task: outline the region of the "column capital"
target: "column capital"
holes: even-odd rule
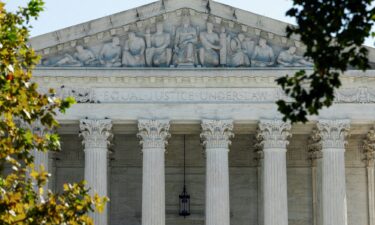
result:
[[[265,149],[278,148],[282,149],[286,149],[286,147],[289,143],[288,138],[291,137],[290,128],[291,130],[291,124],[288,122],[284,122],[281,120],[276,119],[272,120],[268,120],[262,119],[259,123],[258,130],[257,139],[259,142],[259,146],[263,148],[263,150]]]
[[[314,135],[315,136],[315,140],[320,144],[322,149],[332,148],[337,149],[345,149],[345,144],[346,146],[347,142],[346,138],[348,137],[350,128],[350,120],[319,120],[317,124],[317,128]]]
[[[364,141],[364,147],[363,145],[364,151],[364,160],[366,163],[367,167],[374,167],[375,165],[375,128],[372,128],[368,133]]]
[[[82,142],[86,149],[95,148],[100,148],[107,149],[111,139],[113,135],[111,131],[112,127],[112,123],[111,120],[107,119],[99,120],[84,119],[80,121],[80,134],[83,138]]]
[[[43,136],[48,133],[51,133],[52,131],[53,130],[46,128],[48,127],[43,126],[40,120],[37,120],[30,124],[22,120],[19,120],[19,123],[22,128],[30,130],[33,134],[35,134],[39,136]]]
[[[314,128],[311,135],[308,140],[308,148],[309,158],[311,161],[313,166],[316,166],[317,164],[317,160],[322,158],[322,146],[321,142],[320,133],[318,129]]]
[[[138,127],[139,131],[137,135],[137,136],[140,140],[140,144],[142,145],[143,149],[152,148],[160,148],[165,149],[166,145],[168,144],[168,140],[171,136],[169,132],[170,125],[169,120],[139,120],[138,123]]]
[[[200,136],[201,137],[203,141],[203,145],[206,149],[213,148],[228,148],[228,147],[231,143],[230,138],[234,137],[233,130],[233,121],[231,120],[203,120],[201,125],[202,129],[202,132]]]

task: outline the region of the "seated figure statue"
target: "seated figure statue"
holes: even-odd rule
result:
[[[163,66],[161,65],[169,66],[171,62],[172,56],[172,50],[173,49],[169,48],[171,42],[170,35],[169,33],[165,33],[163,23],[157,23],[156,28],[156,33],[151,36],[150,44],[152,44],[146,50],[146,62],[148,66]]]
[[[313,63],[308,61],[304,57],[296,55],[296,47],[292,46],[289,49],[282,51],[279,55],[277,59],[277,63],[282,66],[289,67],[298,67],[309,66],[307,67],[313,66]]]
[[[213,28],[214,28],[212,23],[207,23],[207,31],[205,32],[201,32],[200,34],[200,38],[202,45],[202,46],[199,51],[199,56],[200,62],[202,66],[218,66],[219,64],[219,55],[218,51],[221,49],[219,36],[217,33],[213,32]]]
[[[254,51],[255,46],[255,42],[249,37],[245,37],[245,35],[243,34],[239,34],[239,38],[242,43],[242,49],[243,49],[245,54],[247,55],[250,60],[252,56]]]
[[[273,66],[275,62],[275,58],[273,50],[267,43],[265,39],[261,38],[260,39],[258,45],[255,47],[254,52],[252,56],[251,63],[252,66],[256,67],[260,67]]]
[[[84,65],[87,66],[94,65],[97,63],[97,59],[95,55],[91,50],[87,49],[80,45],[76,46],[76,48],[77,51],[74,56]]]
[[[229,66],[237,67],[244,66],[248,66],[250,65],[250,61],[249,58],[244,49],[242,44],[243,40],[244,42],[245,36],[244,34],[238,34],[238,36],[230,39],[229,44],[229,61]]]
[[[188,17],[183,17],[182,22],[182,26],[178,27],[176,31],[174,51],[175,53],[175,64],[180,65],[184,65],[182,64],[189,65],[194,65],[196,62],[196,51],[195,46],[198,41],[197,32],[195,28],[190,25],[190,18]]]
[[[112,41],[113,42],[104,44],[99,54],[99,60],[100,64],[109,67],[120,67],[121,65],[121,52],[122,52],[119,38],[117,37],[113,37]]]
[[[126,40],[124,48],[122,62],[124,66],[131,67],[140,67],[145,66],[145,57],[144,55],[146,46],[145,43],[144,39],[140,37],[137,37],[134,32],[130,32],[129,35],[128,40]]]

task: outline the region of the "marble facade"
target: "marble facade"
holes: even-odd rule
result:
[[[365,72],[350,70],[341,75],[343,87],[336,91],[335,105],[322,111],[319,117],[311,117],[308,123],[291,125],[282,121],[275,104],[278,99],[288,99],[274,82],[276,78],[304,69],[311,70],[311,62],[303,57],[304,47],[296,37],[286,38],[284,30],[287,24],[212,1],[202,0],[165,0],[33,38],[29,42],[44,58],[34,72],[34,81],[38,83],[42,92],[54,87],[60,97],[74,96],[78,102],[65,114],[57,114],[61,125],[57,132],[62,136],[62,152],[35,157],[39,163],[46,165],[53,177],[49,185],[54,191],[60,191],[63,183],[85,179],[93,192],[109,196],[111,200],[104,214],[92,214],[97,225],[231,225],[375,225],[375,134],[375,70]],[[178,216],[178,198],[183,186],[183,141],[186,136],[186,185],[191,198],[191,215],[185,218]],[[370,62],[375,62],[375,50],[369,49]]]

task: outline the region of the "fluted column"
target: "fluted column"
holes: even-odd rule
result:
[[[201,137],[203,141],[203,146],[205,147],[206,161],[206,176],[205,209],[205,225],[230,225],[230,211],[229,188],[229,169],[228,158],[229,146],[231,143],[230,139],[234,136],[232,132],[233,128],[233,123],[229,120],[202,120],[202,130]]]
[[[80,134],[83,138],[83,142],[85,155],[85,160],[84,179],[87,181],[87,185],[90,189],[90,194],[92,195],[97,193],[100,197],[108,196],[108,179],[107,175],[108,171],[108,146],[110,142],[110,139],[112,136],[111,130],[112,126],[111,120],[107,119],[103,120],[89,120],[85,119],[80,121]],[[94,213],[90,215],[93,219],[96,225],[108,225],[108,209],[107,205],[102,213]]]
[[[350,120],[320,120],[317,125],[317,128],[319,132],[320,142],[322,147],[321,178],[321,186],[322,194],[321,192],[322,210],[321,209],[322,216],[322,225],[347,225],[347,212],[346,191],[345,168],[345,146],[347,142],[346,139],[350,126]]]
[[[369,221],[369,225],[375,225],[375,176],[374,172],[375,160],[375,130],[371,129],[366,138],[364,142],[364,150],[365,158],[364,158],[366,165],[367,173],[368,191]]]
[[[29,153],[33,156],[34,162],[33,160],[34,168],[36,171],[40,172],[41,166],[45,172],[49,173],[51,172],[49,166],[49,155],[47,150],[47,152],[39,151],[38,149],[34,149]],[[41,137],[50,132],[50,130],[43,126],[40,121],[36,121],[32,124],[31,125],[27,123],[22,121],[20,124],[23,128],[30,130],[32,133]],[[43,187],[44,193],[45,196],[47,194],[47,190],[49,187],[49,183],[51,182],[49,182]],[[36,184],[35,187],[35,191],[38,191],[38,188]]]
[[[261,120],[259,124],[259,132],[257,137],[263,150],[263,166],[262,170],[263,174],[263,211],[264,219],[263,221],[264,225],[288,225],[287,185],[286,156],[286,148],[289,142],[287,140],[290,134],[291,125],[280,120]]]
[[[322,182],[321,178],[322,176],[322,154],[320,140],[319,131],[315,128],[309,140],[309,144],[308,149],[311,162],[312,182],[312,191],[313,203],[312,201],[313,209],[313,225],[322,225]]]
[[[139,132],[137,136],[140,138],[140,143],[142,147],[143,159],[143,172],[142,195],[142,225],[165,225],[165,158],[164,158],[166,149],[167,141],[170,137],[169,128],[169,121],[165,120],[139,120],[138,125]]]

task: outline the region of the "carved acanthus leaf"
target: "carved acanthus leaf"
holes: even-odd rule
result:
[[[110,144],[110,140],[113,136],[112,131],[111,133],[112,125],[111,120],[107,119],[99,120],[93,120],[85,119],[80,121],[80,134],[83,138],[83,142],[82,142],[85,147],[85,150],[92,149],[96,149],[98,148],[103,149],[107,149],[109,144]]]
[[[231,120],[203,120],[201,125],[202,129],[202,132],[200,136],[201,137],[203,141],[203,145],[206,149],[219,148],[228,148],[228,147],[231,143],[230,138],[234,137],[233,130],[233,121]]]
[[[169,129],[170,127],[169,120],[139,120],[138,122],[138,126],[139,132],[137,136],[140,140],[140,144],[142,145],[143,149],[156,148],[165,149],[166,145],[168,144],[168,140],[170,137]]]
[[[364,161],[365,161],[367,166],[370,167],[374,167],[375,165],[375,127],[368,132],[368,133],[365,140],[364,141],[364,148],[363,146],[364,152]]]
[[[313,165],[316,165],[316,160],[322,158],[322,145],[320,133],[318,129],[314,128],[311,135],[308,140],[308,149],[309,157]]]
[[[30,124],[22,120],[19,120],[19,123],[22,128],[29,130],[34,134],[38,135],[39,136],[43,136],[48,133],[51,133],[52,131],[46,127],[42,125],[41,121],[39,120],[34,121],[32,124]]]
[[[346,138],[347,138],[349,134],[350,124],[350,120],[320,120],[317,124],[317,129],[319,132],[318,131],[317,135],[321,140],[322,149],[333,148],[335,148],[344,149],[347,142]]]
[[[259,147],[262,147],[263,149],[278,148],[282,149],[286,149],[286,147],[289,143],[288,138],[291,137],[290,128],[291,130],[291,124],[286,122],[281,121],[283,120],[279,120],[275,119],[277,120],[261,120],[259,124],[258,130],[257,139],[259,142]]]

